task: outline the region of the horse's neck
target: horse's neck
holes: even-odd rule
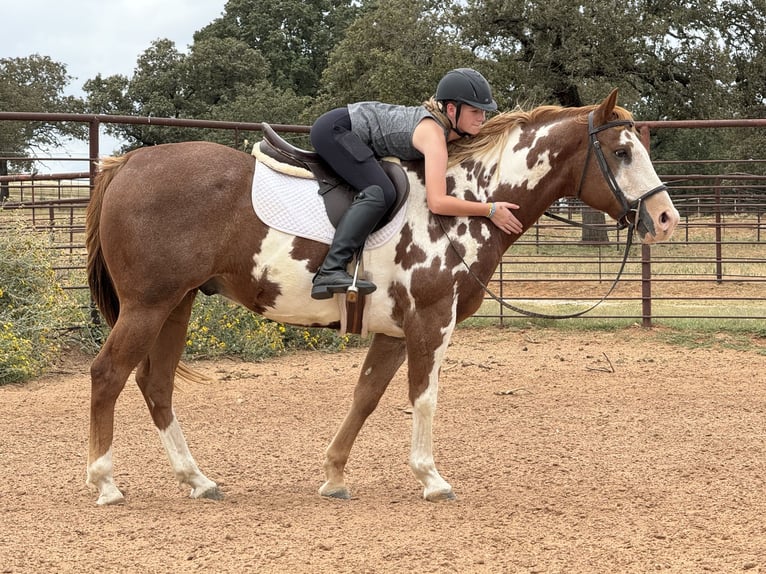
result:
[[[534,128],[527,125],[527,131],[556,142],[543,147],[537,140],[527,145],[521,145],[523,131],[518,127],[509,136],[506,142],[506,148],[500,152],[497,162],[497,169],[492,182],[493,191],[491,192],[496,199],[517,203],[520,207],[518,212],[527,228],[531,227],[556,201],[564,197],[574,195],[576,183],[570,167],[576,160],[574,156],[578,153],[577,146],[567,145],[561,137],[551,137],[551,131],[555,129],[557,135],[566,133],[560,125],[553,125]]]

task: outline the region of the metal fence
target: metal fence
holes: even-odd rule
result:
[[[638,245],[631,247],[620,281],[608,298],[579,319],[607,320],[624,319],[647,326],[667,319],[696,321],[708,319],[740,321],[766,319],[766,297],[763,283],[766,279],[766,251],[763,216],[766,209],[766,176],[751,173],[754,164],[765,160],[717,160],[713,158],[691,162],[667,162],[655,159],[656,169],[668,186],[683,219],[672,242],[651,247]],[[508,250],[489,286],[496,299],[489,295],[476,316],[503,322],[525,316],[503,304],[546,315],[569,315],[589,308],[609,291],[622,263],[626,237],[608,225],[607,242],[585,243],[578,228],[544,217]],[[34,162],[65,160],[76,166],[69,173],[0,175],[0,185],[6,185],[10,196],[4,204],[6,213],[17,210],[33,229],[50,234],[57,254],[57,270],[66,289],[85,290],[84,215],[98,159],[100,128],[103,124],[144,124],[220,130],[231,134],[231,145],[241,148],[245,135],[258,133],[261,124],[153,118],[0,112],[0,121],[58,121],[81,122],[89,124],[89,155],[75,158],[33,157]],[[645,144],[649,144],[651,132],[666,129],[706,130],[725,127],[741,129],[745,138],[753,130],[766,130],[766,120],[722,120],[691,122],[639,122]],[[573,200],[553,206],[552,211],[581,222],[584,206]],[[308,126],[276,125],[278,132],[307,133]],[[709,173],[737,166],[735,173],[697,174],[701,162]]]

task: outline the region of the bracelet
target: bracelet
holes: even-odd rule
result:
[[[490,208],[487,216],[490,220],[492,218],[496,211],[496,204],[494,203],[490,203]]]

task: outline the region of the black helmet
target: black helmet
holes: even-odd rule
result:
[[[497,104],[492,96],[490,85],[480,73],[470,68],[459,68],[450,71],[442,78],[438,84],[435,97],[437,101],[453,101],[466,104],[485,111],[497,111]]]

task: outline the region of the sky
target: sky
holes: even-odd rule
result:
[[[16,58],[39,54],[65,65],[69,75],[74,77],[65,93],[82,97],[82,84],[99,74],[106,76],[120,74],[131,77],[138,58],[154,40],[165,38],[174,41],[179,52],[187,52],[193,41],[193,34],[222,15],[227,0],[2,0],[0,44],[0,58]],[[87,155],[87,142],[70,142],[63,149],[53,151],[52,155],[76,156]],[[100,138],[100,155],[111,155],[120,143],[102,134]],[[49,162],[39,168],[41,172],[60,171],[56,162]],[[73,167],[70,161],[64,171],[81,171],[80,167]]]

